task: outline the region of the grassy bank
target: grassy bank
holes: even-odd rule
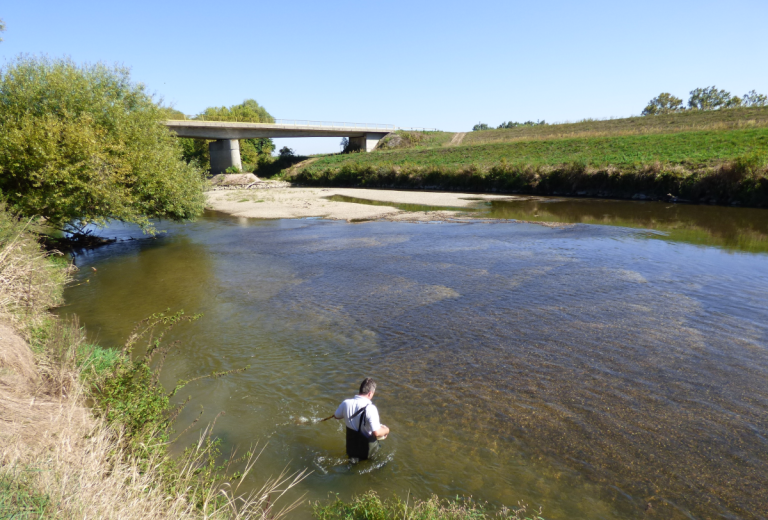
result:
[[[768,128],[750,128],[679,132],[675,133],[548,139],[519,140],[499,143],[393,150],[322,157],[289,175],[288,180],[308,185],[447,189],[475,191],[494,191],[546,195],[575,195],[623,198],[662,198],[668,195],[696,202],[768,206]]]
[[[462,143],[467,144],[480,144],[498,142],[524,140],[543,140],[575,138],[660,134],[700,131],[720,131],[734,129],[763,128],[768,126],[768,107],[753,107],[722,110],[696,111],[687,111],[655,116],[642,116],[602,120],[586,119],[581,121],[547,125],[524,126],[508,129],[487,130],[467,133]]]
[[[328,503],[316,503],[313,508],[314,517],[320,520],[481,520],[488,519],[511,520],[544,520],[539,511],[531,511],[523,505],[510,509],[505,507],[498,510],[489,509],[485,505],[469,499],[439,500],[436,496],[427,500],[411,499],[407,496],[405,501],[398,497],[382,500],[373,490],[348,502],[338,499]]]
[[[0,204],[0,421],[0,518],[222,518],[278,518],[288,513],[295,504],[280,505],[279,499],[302,475],[263,479],[263,488],[247,492],[239,491],[255,460],[251,454],[223,459],[209,427],[202,430],[199,443],[188,448],[181,457],[171,457],[168,451],[174,440],[175,418],[182,408],[170,400],[186,383],[181,381],[171,392],[159,385],[159,371],[170,347],[161,341],[170,328],[195,319],[181,314],[158,314],[140,323],[121,351],[103,349],[89,344],[79,324],[55,318],[48,309],[61,303],[63,290],[73,269],[59,256],[42,251],[27,222],[15,219]],[[137,346],[143,355],[132,353]]]

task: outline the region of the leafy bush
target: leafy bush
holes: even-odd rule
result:
[[[199,170],[181,160],[181,148],[176,138],[158,122],[163,118],[161,109],[146,92],[143,85],[132,83],[127,69],[99,64],[79,66],[67,59],[21,57],[0,70],[0,188],[15,212],[28,217],[41,215],[51,226],[71,231],[82,231],[87,224],[103,225],[111,219],[138,224],[146,230],[152,230],[151,218],[182,220],[194,218],[202,212],[204,200],[202,175]]]
[[[646,107],[642,112],[642,116],[652,115],[667,114],[677,112],[684,110],[683,100],[668,93],[662,93],[650,101]]]

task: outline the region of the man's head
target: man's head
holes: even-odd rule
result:
[[[361,383],[359,391],[359,395],[366,395],[370,394],[370,398],[375,393],[376,387],[376,382],[371,378],[366,378]]]

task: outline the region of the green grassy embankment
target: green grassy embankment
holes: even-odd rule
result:
[[[310,185],[493,191],[547,195],[573,195],[624,198],[663,198],[668,195],[697,202],[768,206],[768,108],[741,109],[600,121],[468,133],[459,146],[449,146],[450,139],[444,136],[426,138],[412,146],[398,149],[322,157],[289,173],[286,180]]]

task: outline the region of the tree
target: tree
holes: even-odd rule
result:
[[[279,154],[280,158],[288,158],[296,156],[294,150],[286,146],[284,146],[284,147],[280,149]]]
[[[475,131],[489,130],[490,128],[487,124],[481,123],[475,124],[472,130]]]
[[[497,127],[497,129],[508,129],[527,126],[535,126],[548,125],[544,120],[538,120],[535,122],[529,120],[523,123],[515,122],[511,121],[507,122],[504,122]]]
[[[768,96],[762,94],[758,94],[755,90],[751,90],[751,91],[744,95],[743,98],[742,105],[746,107],[763,107],[768,106]]]
[[[719,90],[714,86],[694,89],[690,93],[690,97],[688,103],[689,108],[695,110],[714,110],[724,108],[733,108],[742,102],[739,98],[732,98],[731,93],[724,90]]]
[[[253,123],[275,123],[274,118],[261,106],[254,99],[247,99],[241,104],[228,107],[210,107],[194,118],[199,120],[212,121],[250,122]]]
[[[642,116],[668,114],[684,110],[682,99],[675,97],[669,93],[663,92],[651,100],[642,112]]]
[[[274,118],[261,106],[254,99],[247,99],[241,104],[228,107],[208,107],[201,113],[193,118],[197,120],[263,123],[274,123]],[[275,147],[272,139],[267,138],[239,139],[241,157],[244,164],[256,165],[264,156],[270,156]],[[210,141],[200,140],[194,140],[195,143],[185,144],[185,159],[189,161],[196,161],[206,169],[209,169],[210,159],[207,147]]]
[[[88,224],[104,225],[111,220],[135,223],[151,233],[153,217],[180,220],[192,219],[202,212],[204,201],[204,182],[200,170],[182,160],[180,143],[159,121],[164,118],[161,108],[145,91],[144,86],[131,81],[128,69],[100,64],[79,66],[68,59],[21,57],[0,69],[0,189],[14,211],[28,217],[44,217],[50,226],[79,233]]]
[[[346,150],[349,145],[349,140],[347,137],[343,137],[340,142],[340,147],[343,153]]]
[[[6,28],[6,26],[3,20],[1,18],[0,20],[0,33],[1,33],[5,32]],[[0,38],[0,42],[4,41],[3,40],[1,36]]]

